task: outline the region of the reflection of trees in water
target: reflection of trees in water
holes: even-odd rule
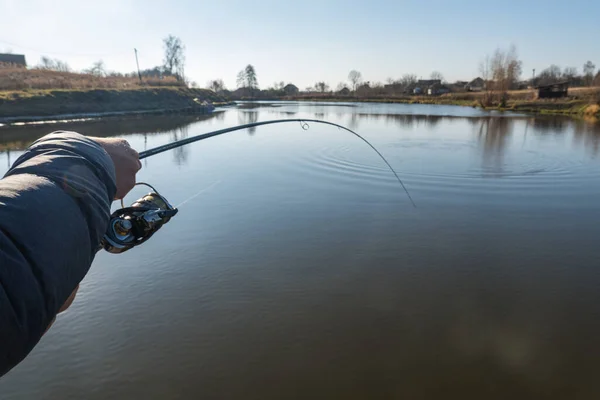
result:
[[[319,119],[320,120],[325,119],[326,113],[322,112],[319,112],[314,114],[315,119]]]
[[[347,123],[349,128],[355,131],[357,131],[359,128],[359,122],[361,118],[360,118],[359,114],[355,113],[351,113],[349,116],[348,121]]]
[[[189,146],[181,146],[173,149],[174,154],[174,158],[177,165],[182,165],[186,163],[189,155]],[[181,140],[187,138],[189,133],[189,125],[187,126],[183,126],[172,131],[170,133],[173,142],[174,141]]]
[[[593,156],[597,156],[600,145],[600,123],[595,120],[573,120],[573,139],[574,143],[582,145],[591,152]]]
[[[536,135],[552,135],[557,136],[565,134],[571,130],[573,135],[573,143],[584,147],[591,152],[593,156],[597,156],[600,146],[600,125],[597,120],[576,119],[565,116],[538,116],[527,119],[527,128],[532,128]]]
[[[372,121],[377,122],[382,121],[388,124],[393,124],[403,127],[410,127],[423,125],[430,129],[433,128],[445,119],[450,120],[455,120],[459,118],[455,117],[449,117],[430,115],[420,115],[398,114],[378,114],[354,113],[349,116],[349,124],[352,129],[356,129],[361,121],[371,122]]]
[[[215,113],[214,114],[215,119],[219,121],[223,121],[225,118],[225,113],[224,111],[220,111]]]
[[[530,118],[527,121],[528,127],[531,127],[537,133],[545,135],[553,134],[554,135],[560,135],[564,134],[569,126],[573,121],[572,119],[564,117],[551,117],[540,116],[536,117]]]
[[[254,123],[258,121],[258,112],[254,111],[239,111],[238,114],[238,123],[241,125],[247,124]],[[256,127],[250,127],[252,128],[248,128],[248,131],[249,135],[253,135],[256,131]]]
[[[503,162],[504,152],[506,148],[507,142],[512,133],[514,122],[513,118],[495,117],[483,117],[478,119],[479,123],[475,125],[477,128],[477,136],[479,141],[483,148],[482,154],[483,158],[483,167],[485,171],[494,174],[501,174],[503,171]]]
[[[116,118],[109,118],[87,121],[70,122],[47,125],[31,125],[0,128],[0,150],[6,149],[11,150],[20,150],[24,149],[37,139],[53,131],[64,130],[79,132],[88,136],[108,137],[117,136],[125,136],[135,134],[145,134],[149,135],[169,133],[182,127],[188,126],[197,122],[211,119],[223,113],[212,113],[205,115],[174,115],[152,116],[140,116]]]

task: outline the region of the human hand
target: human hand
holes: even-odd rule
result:
[[[107,138],[91,137],[89,138],[100,144],[111,157],[115,167],[117,191],[115,196],[115,200],[123,198],[134,186],[136,182],[136,174],[141,168],[141,164],[138,153],[135,149],[131,148],[129,144],[126,140],[118,138]]]

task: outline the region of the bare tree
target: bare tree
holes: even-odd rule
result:
[[[236,83],[238,88],[242,88],[245,86],[246,80],[245,74],[244,70],[242,70],[237,74]]]
[[[104,62],[101,60],[94,62],[93,65],[89,69],[85,70],[84,71],[84,72],[92,75],[101,77],[106,75],[106,72]]]
[[[490,56],[486,56],[479,66],[480,73],[482,78],[484,82],[484,94],[481,103],[482,106],[485,107],[492,105],[494,101],[493,80],[493,75]]]
[[[164,55],[163,66],[165,73],[176,76],[177,79],[181,81],[185,79],[184,75],[185,53],[184,55],[185,47],[180,38],[170,35],[167,38],[163,39]]]
[[[389,85],[392,85],[396,83],[396,80],[392,79],[394,78],[389,77],[386,79],[386,83]]]
[[[258,88],[258,84],[256,71],[253,65],[249,64],[245,67],[244,72],[246,88],[247,87],[251,89],[255,89]]]
[[[584,64],[583,69],[584,80],[586,84],[586,85],[591,86],[593,81],[594,73],[596,66],[590,61],[588,61]]]
[[[253,95],[254,91],[258,88],[258,84],[256,71],[254,67],[249,63],[245,68],[238,73],[237,78],[237,86],[241,88],[245,88],[249,90],[251,95]]]
[[[225,85],[223,80],[221,79],[216,79],[208,82],[207,87],[209,89],[217,93],[221,92],[221,91],[225,90]]]
[[[540,72],[538,76],[538,82],[543,85],[552,84],[561,81],[561,70],[559,66],[553,64],[549,67]]]
[[[405,74],[401,77],[400,82],[400,84],[405,88],[417,82],[417,76],[413,74]]]
[[[317,82],[315,85],[315,89],[320,92],[323,93],[324,93],[329,90],[329,86],[327,83],[323,82]]]
[[[354,93],[355,92],[356,92],[357,87],[359,83],[360,83],[362,79],[362,75],[359,71],[353,70],[349,72],[348,79],[352,84]]]
[[[40,59],[40,62],[37,67],[39,69],[53,70],[55,65],[53,60],[50,58],[46,56],[42,56]]]
[[[505,105],[508,95],[508,91],[514,87],[520,76],[522,71],[522,63],[518,58],[517,51],[515,46],[511,46],[508,50],[497,49],[491,59],[490,63],[494,89],[501,95],[501,105]]]
[[[577,68],[575,67],[567,67],[563,69],[562,75],[563,79],[569,80],[570,81],[577,77]]]
[[[444,78],[441,72],[437,71],[433,71],[430,76],[430,79],[433,80],[438,80],[443,81],[444,79]]]
[[[46,56],[42,56],[39,64],[35,67],[38,69],[52,70],[62,72],[69,72],[72,70],[67,63],[62,61],[58,59],[52,59]]]

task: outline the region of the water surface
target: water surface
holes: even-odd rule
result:
[[[30,356],[0,381],[0,399],[124,398],[169,399],[443,398],[504,399],[511,398],[588,399],[600,397],[600,247],[600,161],[598,157],[600,126],[574,120],[487,113],[476,109],[446,106],[357,104],[277,103],[228,109],[205,117],[161,117],[64,123],[47,126],[0,128],[0,173],[6,169],[32,140],[54,129],[68,129],[95,136],[121,135],[139,151],[182,138],[243,123],[280,118],[319,118],[349,126],[371,141],[397,170],[418,205],[414,209],[391,172],[370,148],[345,131],[314,124],[306,131],[296,124],[266,126],[209,139],[146,159],[138,179],[152,183],[175,204],[188,200],[174,219],[144,245],[119,256],[100,252],[71,309],[62,315]],[[145,191],[137,188],[128,199],[129,203]]]

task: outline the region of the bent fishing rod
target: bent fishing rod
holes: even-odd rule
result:
[[[129,207],[125,207],[121,199],[122,208],[112,213],[108,229],[102,240],[102,247],[110,253],[122,253],[146,241],[178,212],[178,208],[172,206],[153,186],[140,181],[137,185],[144,185],[150,187],[153,191],[139,199]],[[358,133],[344,126],[331,122],[313,119],[281,119],[266,121],[256,122],[210,132],[183,139],[147,150],[139,153],[139,158],[142,159],[192,143],[227,133],[259,126],[274,124],[295,122],[300,123],[302,129],[309,130],[308,122],[333,126],[350,133],[359,138],[374,150],[392,172],[404,191],[415,209],[416,205],[406,187],[394,169],[381,153],[368,141]]]

